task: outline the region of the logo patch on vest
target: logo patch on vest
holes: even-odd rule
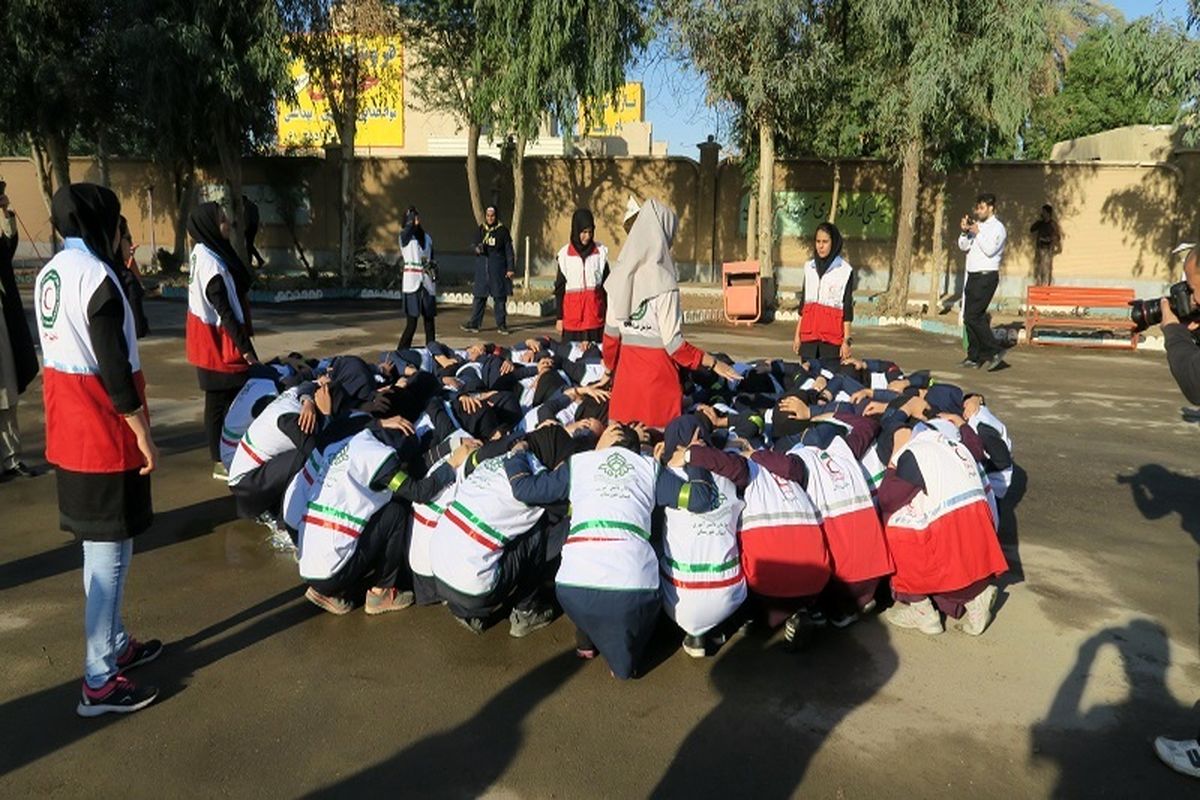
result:
[[[43,328],[53,328],[59,314],[61,299],[61,279],[56,270],[51,269],[44,276],[38,299],[40,319]]]
[[[618,453],[613,453],[608,457],[599,465],[598,470],[607,476],[614,479],[621,478],[633,471],[633,466],[624,458]]]

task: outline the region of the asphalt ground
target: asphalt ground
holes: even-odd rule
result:
[[[125,624],[139,638],[162,638],[167,652],[136,675],[161,687],[160,701],[136,715],[85,720],[75,717],[83,655],[80,547],[58,530],[53,475],[0,484],[0,796],[273,797],[370,795],[497,798],[690,796],[878,798],[995,797],[1196,797],[1200,784],[1163,768],[1150,748],[1157,733],[1193,734],[1200,725],[1200,666],[1197,655],[1200,578],[1200,430],[1180,418],[1183,401],[1160,354],[1021,347],[1010,354],[1011,369],[991,374],[956,369],[961,343],[904,329],[867,329],[856,333],[856,349],[982,392],[1014,436],[1018,478],[1003,507],[1001,535],[1010,563],[994,625],[978,640],[952,630],[936,638],[891,628],[878,617],[821,637],[804,653],[788,653],[764,630],[733,638],[713,659],[693,660],[678,650],[679,634],[661,625],[645,675],[634,682],[616,682],[601,662],[573,658],[573,629],[565,618],[523,640],[510,639],[504,623],[475,638],[440,608],[413,609],[379,618],[329,616],[305,601],[293,560],[267,548],[264,528],[237,519],[225,487],[211,479],[201,426],[202,396],[183,354],[183,304],[150,301],[153,334],[141,345],[162,465],[154,480],[156,526],[138,540],[125,597]],[[256,308],[259,354],[373,352],[394,346],[400,327],[395,304],[361,302]],[[745,358],[787,355],[791,329],[782,323],[763,327],[687,326],[686,336],[699,345]],[[20,414],[29,463],[42,462],[39,382],[23,397]],[[438,317],[445,342],[461,345],[461,309]],[[546,327],[513,317],[514,339]]]

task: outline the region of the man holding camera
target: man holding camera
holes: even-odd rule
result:
[[[1197,251],[1193,249],[1185,261],[1185,279],[1191,295],[1184,302],[1183,293],[1172,287],[1171,297],[1161,299],[1161,326],[1170,371],[1187,400],[1194,404],[1200,404],[1200,345],[1194,333],[1200,326],[1200,315],[1195,312],[1195,305],[1200,294],[1200,268],[1197,263]],[[1200,738],[1174,739],[1161,736],[1155,739],[1155,751],[1163,762],[1176,771],[1200,779]],[[1194,311],[1181,320],[1179,314],[1190,309]]]
[[[986,366],[989,371],[996,371],[1007,366],[1003,359],[1003,349],[992,333],[988,308],[998,286],[1000,265],[1006,242],[1006,228],[995,216],[995,195],[990,193],[978,194],[973,215],[965,215],[960,222],[961,233],[958,242],[959,248],[966,253],[966,279],[963,298],[963,321],[968,345],[967,356],[959,366],[977,368]]]
[[[20,460],[20,442],[17,415],[18,398],[38,373],[39,363],[14,275],[13,261],[18,242],[15,213],[11,211],[4,181],[0,181],[0,305],[4,314],[0,324],[0,482],[19,477],[32,477],[35,473]]]

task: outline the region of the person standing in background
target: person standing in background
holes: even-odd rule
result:
[[[965,215],[960,222],[961,232],[958,242],[959,248],[966,253],[966,277],[963,300],[963,323],[967,340],[967,356],[958,366],[976,368],[986,366],[989,371],[995,371],[1008,366],[1003,358],[1003,349],[993,335],[988,309],[998,287],[999,269],[1006,243],[1006,228],[995,215],[996,195],[989,193],[978,195],[974,209],[974,218]]]
[[[422,228],[420,215],[415,206],[410,206],[405,214],[404,225],[399,236],[402,272],[402,289],[406,326],[397,346],[399,350],[409,349],[413,340],[418,317],[423,317],[426,345],[436,341],[435,319],[436,313],[436,275],[433,264],[433,240]]]
[[[138,711],[157,697],[157,688],[134,684],[125,673],[158,657],[164,648],[159,640],[140,642],[127,634],[121,618],[123,591],[133,552],[133,538],[150,528],[153,518],[150,476],[160,459],[151,432],[132,312],[113,271],[119,246],[120,203],[112,190],[92,184],[73,184],[59,188],[52,200],[52,223],[64,241],[64,248],[42,268],[36,279],[37,316],[44,363],[44,395],[47,460],[56,466],[60,528],[82,540],[86,651],[81,697],[76,710],[83,717]]]
[[[188,231],[195,243],[191,253],[186,334],[187,360],[197,368],[199,386],[205,393],[204,423],[215,479],[228,480],[228,473],[220,459],[220,440],[222,424],[228,408],[245,382],[250,364],[259,363],[251,338],[252,332],[248,298],[251,276],[229,240],[230,223],[218,202],[205,202],[193,211],[187,223]]]
[[[837,227],[831,222],[821,222],[814,231],[814,258],[809,260],[804,267],[805,280],[801,300],[801,315],[794,330],[793,351],[805,360],[818,359],[824,364],[836,364],[851,357],[851,327],[854,316],[854,299],[855,275],[852,265],[841,255],[843,239]]]
[[[574,212],[571,223],[570,241],[560,249],[557,255],[557,273],[554,287],[558,319],[555,328],[562,336],[563,341],[576,341],[601,342],[603,337],[606,302],[606,296],[603,284],[609,273],[607,258],[608,249],[594,240],[594,217],[589,209],[579,209]]]
[[[0,481],[18,477],[33,477],[36,473],[20,460],[20,439],[17,413],[18,399],[38,373],[38,362],[15,277],[13,262],[19,239],[15,214],[11,209],[4,184],[0,180],[0,303],[3,309],[3,322],[0,326]]]
[[[479,226],[474,248],[477,257],[473,290],[473,305],[470,319],[461,329],[474,334],[479,331],[488,297],[492,297],[497,328],[500,334],[507,335],[506,314],[506,298],[511,294],[515,263],[514,245],[508,229],[501,223],[495,206],[488,206],[485,213],[485,223]]]
[[[1051,285],[1053,280],[1053,257],[1062,251],[1062,231],[1051,205],[1046,204],[1041,207],[1039,217],[1029,228],[1035,239],[1035,255],[1034,284],[1040,286]]]
[[[261,269],[266,266],[265,260],[256,247],[255,241],[260,225],[260,211],[258,205],[248,197],[243,194],[243,210],[245,222],[245,238],[247,258],[251,269],[257,268]]]

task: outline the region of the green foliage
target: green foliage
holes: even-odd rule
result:
[[[1200,67],[1200,53],[1195,42],[1189,39],[1182,27],[1147,18],[1127,25],[1108,24],[1083,36],[1069,58],[1060,92],[1039,99],[1034,105],[1026,138],[1026,152],[1032,158],[1048,158],[1053,143],[1127,125],[1173,123],[1188,101],[1195,96],[1195,77]]]
[[[417,105],[427,111],[447,113],[465,127],[471,123],[485,125],[488,115],[487,103],[476,89],[482,84],[484,77],[482,59],[478,58],[479,32],[474,0],[398,0],[399,13],[406,22],[406,32],[413,33],[404,40],[412,68],[407,80]]]

